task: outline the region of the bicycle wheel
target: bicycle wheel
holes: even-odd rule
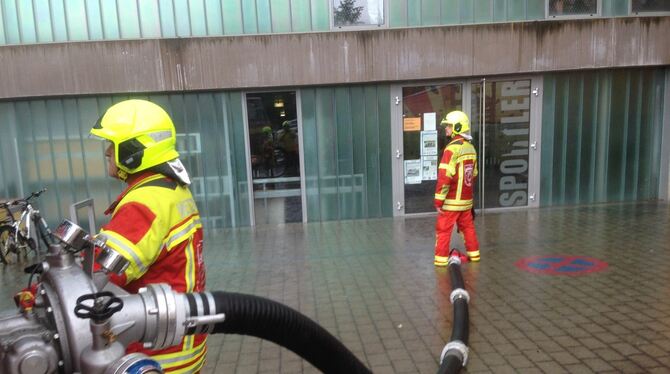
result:
[[[14,228],[11,226],[5,225],[0,227],[0,261],[4,264],[10,264],[16,262],[18,258],[18,250],[15,236],[14,235]]]

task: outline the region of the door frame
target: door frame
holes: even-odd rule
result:
[[[251,159],[247,99],[247,94],[282,92],[295,92],[296,108],[296,116],[298,132],[298,143],[300,178],[301,198],[301,211],[303,224],[307,222],[306,198],[306,185],[304,163],[303,140],[302,108],[301,105],[301,90],[293,88],[287,88],[283,89],[269,89],[241,91],[242,112],[244,125],[245,149],[245,157],[247,173],[247,191],[249,198],[250,226],[256,227],[253,185],[253,179]]]
[[[391,108],[392,146],[393,213],[393,217],[417,217],[434,215],[434,212],[417,213],[405,214],[404,187],[404,174],[403,123],[402,119],[403,113],[402,88],[407,87],[455,84],[461,83],[462,87],[463,99],[462,97],[463,111],[471,117],[472,84],[485,81],[531,80],[530,120],[528,154],[528,196],[527,205],[518,207],[491,208],[479,209],[480,213],[516,210],[520,210],[539,207],[540,201],[541,155],[542,105],[543,79],[542,75],[522,75],[518,76],[498,76],[492,77],[486,76],[464,79],[447,79],[435,81],[419,82],[410,82],[392,85],[390,91]],[[477,149],[480,154],[485,154],[486,149],[482,150]],[[480,167],[482,174],[484,169]]]

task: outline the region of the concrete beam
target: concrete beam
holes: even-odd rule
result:
[[[584,69],[666,65],[670,64],[670,44],[664,36],[670,34],[670,17],[631,17],[560,21],[548,21],[376,30],[369,31],[263,35],[228,37],[59,43],[0,47],[0,99],[29,97],[134,92],[160,92],[223,89],[232,89],[417,80]]]

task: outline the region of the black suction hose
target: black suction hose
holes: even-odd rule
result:
[[[268,299],[251,295],[214,291],[213,295],[216,307],[216,314],[225,313],[225,321],[217,324],[210,333],[218,333],[248,335],[271,341],[292,351],[325,373],[372,373],[357,357],[332,335],[322,327],[304,315],[289,307]]]
[[[453,291],[451,296],[453,307],[453,320],[452,333],[450,341],[445,347],[442,354],[442,360],[437,374],[444,374],[459,373],[462,368],[466,364],[468,348],[467,348],[469,332],[469,321],[468,304],[469,296],[465,290],[464,284],[460,267],[460,260],[457,256],[449,258],[449,271]]]

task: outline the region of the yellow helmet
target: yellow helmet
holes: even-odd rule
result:
[[[149,101],[133,99],[120,102],[110,107],[90,131],[91,134],[109,141],[114,144],[115,156],[115,163],[121,171],[130,174],[135,173],[166,162],[178,158],[179,154],[176,150],[176,135],[174,126],[168,114],[159,106]]]
[[[457,134],[465,133],[470,131],[469,121],[468,117],[464,112],[460,111],[450,111],[441,122],[441,125],[445,126],[450,125],[453,127],[453,134],[459,135]]]

